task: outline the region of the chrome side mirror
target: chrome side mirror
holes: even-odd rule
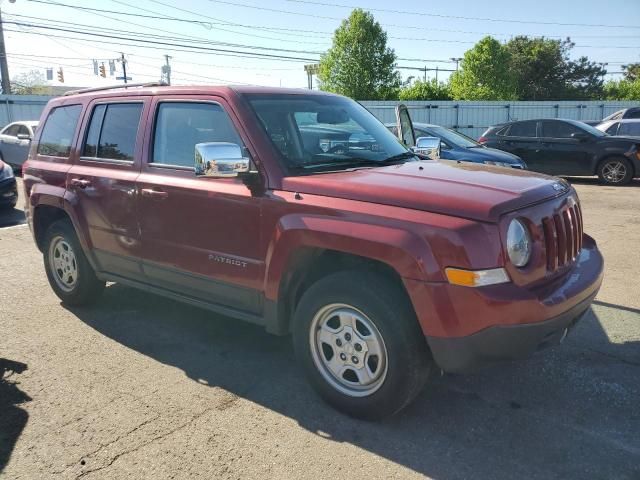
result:
[[[208,142],[206,143],[200,143],[195,145],[195,175],[199,177],[225,178],[234,177],[241,173],[249,172],[250,168],[250,158],[243,157],[241,147],[235,143],[219,142]]]
[[[419,137],[416,141],[416,145],[413,149],[414,152],[425,155],[432,159],[437,159],[440,157],[441,147],[441,139],[437,137]]]

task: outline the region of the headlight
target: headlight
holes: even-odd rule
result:
[[[507,234],[507,250],[510,261],[517,267],[524,267],[529,261],[531,256],[532,248],[530,235],[526,227],[521,221],[515,219],[510,222]]]
[[[492,165],[497,166],[503,167],[507,167],[509,168],[513,166],[510,163],[494,161],[484,161],[484,164]]]
[[[13,170],[11,166],[5,163],[4,167],[0,172],[0,180],[4,180],[10,178],[14,176]]]

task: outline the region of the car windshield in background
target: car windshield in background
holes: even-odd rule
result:
[[[374,166],[388,163],[406,161],[414,157],[412,153],[368,111],[356,102],[342,97],[311,95],[276,95],[244,94],[263,127],[287,166],[294,173],[314,172],[320,170],[345,169],[360,166]]]
[[[442,127],[431,127],[430,130],[432,130],[435,135],[441,138],[446,142],[462,148],[467,148],[482,147],[482,145],[467,136],[449,129]]]
[[[608,136],[608,134],[594,127],[584,123],[582,122],[576,121],[574,122],[570,122],[574,125],[590,133],[595,136],[599,137]]]

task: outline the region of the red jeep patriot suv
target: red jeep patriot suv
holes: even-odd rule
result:
[[[558,178],[505,168],[425,160],[405,145],[417,142],[406,109],[397,110],[400,141],[363,107],[348,98],[319,92],[251,87],[176,87],[134,85],[127,88],[88,89],[51,100],[45,110],[24,169],[28,220],[53,290],[66,305],[86,304],[97,299],[107,280],[129,285],[261,325],[274,334],[292,333],[297,357],[319,395],[337,408],[356,417],[376,418],[398,412],[418,394],[432,369],[463,373],[496,361],[526,357],[541,347],[558,342],[589,307],[601,284],[604,263],[593,239],[583,233],[582,211],[575,190]]]

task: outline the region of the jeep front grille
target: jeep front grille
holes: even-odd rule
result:
[[[543,218],[543,222],[544,240],[546,249],[547,269],[552,272],[572,261],[578,256],[582,247],[583,229],[582,215],[579,204],[566,207],[552,216]]]

